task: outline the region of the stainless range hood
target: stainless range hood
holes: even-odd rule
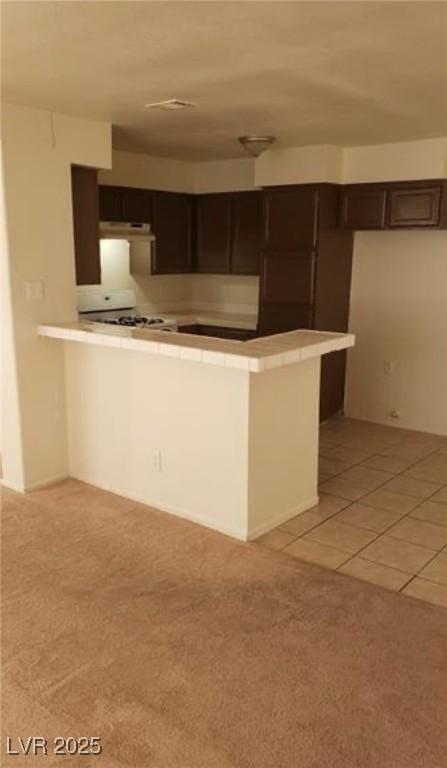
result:
[[[151,231],[151,227],[149,223],[127,222],[118,222],[100,221],[99,229],[100,239],[118,239],[125,240],[129,242],[155,242],[155,237]]]

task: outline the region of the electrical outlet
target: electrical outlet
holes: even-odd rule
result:
[[[161,451],[158,450],[153,452],[152,457],[152,466],[154,471],[157,472],[161,472],[162,470],[162,458]]]

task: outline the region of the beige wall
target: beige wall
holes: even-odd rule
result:
[[[371,181],[404,180],[447,177],[447,138],[368,146],[346,147],[337,147],[329,145],[281,148],[279,143],[255,161],[255,183],[259,186],[318,182],[355,183]]]
[[[227,192],[251,190],[255,188],[255,160],[248,157],[246,158],[213,162],[206,162],[196,163],[194,167],[194,192],[199,193]]]
[[[258,187],[272,185],[326,182],[341,183],[353,183],[388,180],[405,180],[421,178],[447,178],[447,138],[425,140],[368,146],[342,147],[327,145],[282,148],[279,142],[257,159],[245,158],[223,161],[194,163],[125,152],[113,151],[113,169],[100,172],[99,177],[100,183],[142,187],[194,193],[223,192],[249,190]]]
[[[344,148],[344,165],[343,180],[350,183],[382,181],[405,180],[432,178],[447,178],[447,139],[432,139],[428,140],[360,147]]]
[[[197,193],[238,191],[254,189],[254,160],[250,158],[222,161],[194,163],[114,150],[113,156],[112,170],[104,170],[99,173],[99,183],[104,184],[129,186],[178,192]]]
[[[193,275],[191,283],[192,297],[191,295],[192,306],[197,309],[203,311],[209,310],[241,314],[257,315],[258,311],[259,278],[252,276],[220,275]]]
[[[9,476],[14,487],[20,488],[23,484],[23,464],[21,460],[21,421],[18,394],[17,371],[12,320],[10,281],[9,248],[8,244],[3,172],[3,164],[0,164],[0,316],[1,320],[0,325],[0,454],[4,466],[6,456],[9,467]],[[0,149],[3,154],[2,141],[0,143]]]
[[[112,185],[136,187],[168,191],[194,193],[195,180],[194,173],[195,164],[181,161],[135,153],[123,152],[114,150],[111,170],[102,170],[99,174],[99,183]]]
[[[356,347],[348,352],[348,369],[346,403],[346,412],[348,416],[447,435],[447,232],[406,231],[402,232],[366,232],[356,233],[351,298],[350,331],[356,334]],[[390,412],[397,409],[401,415],[399,419],[392,419]],[[392,362],[392,373],[385,373],[386,362]]]
[[[257,186],[326,182],[341,183],[343,176],[343,148],[326,145],[316,146],[281,148],[279,144],[258,158],[255,163],[255,182]]]
[[[5,312],[2,320],[6,354],[3,367],[2,406],[2,445],[4,478],[6,484],[19,489],[27,488],[66,474],[67,470],[64,367],[62,351],[37,336],[36,327],[39,322],[71,320],[76,317],[75,281],[71,197],[70,162],[100,167],[111,163],[111,143],[110,126],[104,123],[80,120],[39,110],[3,104],[2,119],[2,158],[5,198],[7,247],[2,255],[7,279],[3,287]],[[26,283],[41,284],[43,292],[41,299],[26,300]]]

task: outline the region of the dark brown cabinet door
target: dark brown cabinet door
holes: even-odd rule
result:
[[[301,328],[312,328],[313,310],[312,306],[313,296],[315,265],[315,255],[313,250],[301,251],[292,251],[281,250],[263,252],[261,273],[259,315],[259,331],[261,336]]]
[[[102,185],[99,188],[99,213],[101,221],[123,221],[121,198],[121,187]]]
[[[121,200],[123,221],[130,222],[140,222],[151,223],[152,218],[151,203],[152,193],[148,190],[123,187],[121,190]]]
[[[195,271],[202,273],[229,273],[231,264],[231,220],[232,194],[210,194],[198,197],[196,203],[196,256]]]
[[[260,253],[262,233],[262,192],[255,191],[237,193],[233,195],[232,212],[232,247],[231,270],[232,274],[249,275],[258,275],[260,270]]]
[[[416,188],[396,188],[389,191],[389,224],[390,228],[410,227],[435,227],[439,225],[440,221],[441,193],[441,185]]]
[[[74,244],[76,276],[77,285],[98,284],[101,280],[100,256],[99,247],[99,216],[97,170],[78,166],[71,167]]]
[[[364,229],[369,230],[385,228],[387,194],[386,189],[378,187],[374,185],[365,185],[359,184],[346,187],[343,191],[342,197],[341,214],[341,226],[347,229],[360,230]]]
[[[263,252],[262,257],[261,292],[261,301],[269,303],[288,303],[311,304],[313,299],[313,291],[315,260],[314,251],[304,251],[300,252],[286,250],[288,251],[273,251]]]
[[[156,242],[153,251],[152,270],[154,274],[184,273],[191,271],[191,250],[192,198],[188,195],[166,192],[153,192],[153,230],[156,237]]]
[[[317,232],[317,220],[318,208],[317,203],[318,191],[311,185],[303,185],[299,187],[292,186],[285,188],[280,187],[266,189],[264,193],[264,248],[270,250],[283,249],[296,249],[308,247],[315,247]]]

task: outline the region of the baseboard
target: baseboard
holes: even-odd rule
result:
[[[0,482],[0,487],[4,487],[6,489],[13,491],[17,493],[23,493],[26,491],[23,487],[15,485],[15,484],[8,481],[7,478],[2,478]]]
[[[315,495],[303,502],[297,507],[285,511],[271,518],[267,521],[258,526],[252,530],[249,530],[248,536],[248,540],[255,539],[280,525],[295,516],[304,512],[317,505],[319,501],[318,495]]]
[[[24,491],[26,492],[30,492],[44,488],[67,479],[70,477],[67,473],[62,473],[57,475],[56,475],[37,482],[26,485]]]
[[[231,537],[240,541],[247,541],[246,531],[235,530],[198,514],[190,512],[188,510],[161,505],[157,502],[143,497],[127,490],[112,488],[107,484],[102,484],[96,480],[78,475],[72,474],[71,477],[73,478],[114,494],[157,510],[189,521]]]

